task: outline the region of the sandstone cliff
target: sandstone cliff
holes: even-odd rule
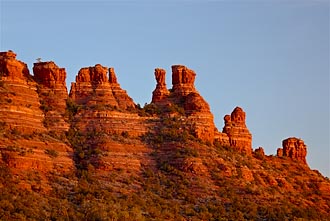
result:
[[[216,129],[214,123],[214,118],[211,112],[208,104],[198,92],[195,88],[194,81],[195,81],[196,73],[188,68],[182,65],[172,65],[172,89],[167,90],[165,80],[165,70],[161,69],[155,69],[155,75],[157,83],[156,88],[153,93],[152,103],[162,108],[167,107],[171,107],[175,105],[183,109],[185,115],[182,122],[185,122],[185,124],[189,125],[190,129],[194,136],[203,140],[208,141],[212,143],[214,139],[214,132]]]
[[[63,115],[65,114],[67,93],[65,82],[65,70],[59,68],[52,62],[48,62],[36,63],[34,69],[35,76],[30,75],[26,64],[20,61],[16,60],[16,54],[10,51],[0,53],[0,71],[1,75],[0,84],[0,119],[1,123],[0,134],[0,162],[4,162],[14,171],[24,176],[27,171],[38,171],[42,173],[54,172],[55,173],[69,172],[73,171],[72,151],[71,147],[65,143],[65,137],[63,132],[62,137],[54,134],[51,130],[59,130],[62,132],[68,129],[68,123],[64,121]]]
[[[90,133],[102,132],[108,136],[123,135],[137,138],[151,132],[155,134],[177,130],[177,134],[189,133],[196,138],[211,143],[215,141],[218,145],[229,146],[239,151],[252,155],[252,136],[245,123],[246,114],[240,107],[236,107],[231,114],[224,117],[225,125],[221,133],[214,125],[213,117],[208,104],[194,87],[196,73],[183,65],[172,65],[172,88],[168,90],[165,83],[166,75],[165,70],[158,68],[154,72],[157,84],[153,94],[151,105],[158,110],[151,115],[144,116],[132,100],[120,86],[113,68],[108,68],[98,64],[93,67],[82,68],[76,77],[76,82],[72,84],[69,97],[65,83],[66,73],[64,68],[60,68],[53,62],[41,62],[35,63],[33,68],[34,76],[30,75],[26,64],[16,60],[16,54],[10,51],[0,53],[1,80],[2,84],[1,91],[3,95],[1,106],[3,124],[12,129],[17,129],[23,132],[45,132],[50,131],[62,137],[70,128],[85,134]],[[290,139],[283,144],[283,155],[306,163],[306,152],[301,141],[291,141]],[[177,126],[169,125],[164,129],[164,122],[166,118],[176,121]],[[70,98],[68,107],[68,98]]]
[[[224,126],[221,133],[215,127],[210,107],[194,86],[196,73],[185,66],[179,65],[172,66],[172,88],[167,90],[165,70],[157,68],[154,73],[157,82],[151,103],[142,108],[134,102],[120,86],[113,68],[108,68],[98,64],[93,67],[81,68],[68,96],[65,82],[66,72],[52,61],[35,63],[33,68],[34,76],[30,75],[26,64],[17,60],[15,54],[10,51],[0,53],[0,189],[2,196],[0,211],[1,219],[8,220],[22,219],[45,220],[104,220],[108,219],[119,220],[264,220],[327,219],[330,209],[330,182],[317,171],[309,168],[306,162],[307,147],[301,139],[289,138],[283,141],[283,148],[278,149],[278,157],[267,156],[261,146],[252,153],[252,136],[246,124],[246,114],[241,107],[236,107],[231,114],[224,117]]]
[[[0,120],[10,128],[23,132],[44,132],[46,129],[43,124],[44,115],[40,108],[39,97],[37,93],[37,85],[30,74],[26,64],[20,61],[16,60],[16,54],[10,51],[6,52],[0,52],[0,70],[1,84],[0,90],[1,94],[0,101]]]
[[[128,108],[134,108],[135,105],[132,99],[127,95],[126,91],[122,90],[118,82],[113,68],[108,69],[108,68],[98,64],[93,67],[81,68],[76,78],[76,82],[71,85],[70,96],[77,104],[90,106],[97,105],[102,105],[115,108],[119,108],[125,110]]]
[[[58,132],[63,132],[68,130],[69,126],[65,115],[66,111],[66,102],[68,98],[68,93],[65,80],[66,80],[66,72],[64,68],[60,68],[53,62],[39,62],[34,64],[33,70],[34,74],[34,78],[38,85],[37,91],[39,95],[41,104],[41,108],[45,114],[44,125],[49,129]]]

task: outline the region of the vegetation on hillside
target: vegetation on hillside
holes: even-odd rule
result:
[[[132,221],[155,220],[292,220],[329,220],[330,196],[321,190],[324,183],[329,185],[329,181],[317,172],[289,159],[257,154],[250,156],[236,151],[232,148],[203,142],[195,138],[189,128],[189,124],[183,124],[184,111],[177,105],[161,109],[151,104],[139,109],[139,114],[143,116],[162,116],[153,133],[148,133],[140,139],[150,150],[149,160],[156,164],[143,164],[140,171],[136,173],[129,172],[129,168],[125,169],[114,169],[106,173],[100,173],[99,161],[105,153],[102,146],[106,140],[111,139],[117,142],[129,142],[134,140],[127,133],[115,134],[107,134],[97,130],[91,130],[85,133],[76,128],[73,121],[80,107],[68,100],[66,116],[73,123],[63,139],[74,148],[75,171],[70,174],[45,174],[51,188],[45,191],[41,186],[45,175],[35,171],[24,172],[26,181],[11,172],[5,162],[0,163],[0,220],[128,220]],[[32,135],[28,137],[15,131],[7,132],[5,124],[0,124],[0,136],[9,136],[13,139],[32,139],[43,135]],[[45,153],[55,160],[59,156],[55,150],[45,149]],[[23,155],[22,148],[7,147],[6,151],[20,151]]]

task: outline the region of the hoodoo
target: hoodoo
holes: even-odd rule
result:
[[[288,157],[294,160],[296,160],[303,163],[303,164],[307,164],[306,159],[307,152],[307,148],[303,140],[294,137],[290,137],[282,141],[282,148],[279,148],[277,151],[277,156],[281,157],[284,156]]]
[[[316,170],[311,170],[306,163],[307,148],[303,140],[293,137],[285,139],[277,152],[277,157],[266,155],[262,146],[252,152],[252,136],[246,124],[247,115],[241,107],[237,107],[229,114],[224,116],[224,126],[220,132],[216,127],[209,105],[195,87],[196,72],[182,65],[172,65],[172,87],[167,89],[165,69],[156,68],[154,72],[156,83],[151,102],[143,107],[136,104],[118,82],[114,69],[98,64],[80,69],[68,95],[66,84],[66,71],[51,61],[34,63],[33,70],[34,75],[30,75],[27,65],[17,59],[14,51],[0,52],[0,220],[7,220],[176,220],[329,220],[330,181]]]

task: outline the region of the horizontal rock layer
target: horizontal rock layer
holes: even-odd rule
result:
[[[23,156],[11,153],[6,148],[12,145],[11,139],[4,139],[1,148],[2,157],[11,167],[24,169],[31,168],[50,171],[63,162],[66,171],[73,167],[73,151],[66,138],[65,134],[74,131],[83,134],[104,133],[110,140],[103,140],[101,146],[94,146],[106,152],[111,152],[111,146],[116,147],[116,155],[101,155],[99,159],[103,168],[110,168],[108,164],[115,165],[124,159],[119,157],[125,155],[133,156],[124,163],[138,169],[143,159],[147,161],[144,154],[148,152],[148,144],[141,142],[137,144],[122,144],[122,139],[135,140],[141,141],[140,137],[152,134],[156,137],[169,138],[157,133],[161,132],[184,137],[186,132],[201,141],[211,144],[215,142],[223,146],[229,146],[239,151],[252,155],[252,136],[245,123],[246,115],[242,108],[236,107],[231,114],[224,117],[225,124],[221,133],[215,127],[213,115],[208,104],[195,88],[196,73],[183,65],[172,65],[172,88],[167,90],[165,70],[158,68],[154,72],[157,84],[152,97],[153,113],[141,114],[144,109],[139,109],[132,99],[120,86],[113,68],[105,67],[99,64],[92,67],[81,68],[76,77],[76,82],[72,83],[69,95],[68,95],[65,81],[66,77],[66,69],[58,67],[53,61],[35,63],[33,69],[34,76],[30,75],[26,64],[16,59],[16,53],[10,52],[0,52],[0,95],[0,113],[1,127],[13,134],[19,133],[17,146],[23,143],[28,139],[32,142],[40,142],[40,138],[31,136],[35,134],[51,134],[56,139],[36,146],[34,153]],[[279,150],[279,154],[306,163],[306,147],[301,140],[290,139],[283,141],[283,149]],[[50,145],[50,150],[56,151],[60,157],[50,159],[46,152],[47,145]],[[91,137],[92,143],[97,141],[98,137]],[[141,149],[143,157],[136,153]],[[94,148],[92,144],[89,148]],[[111,156],[116,156],[112,160]]]

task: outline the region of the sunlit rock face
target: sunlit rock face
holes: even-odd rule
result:
[[[0,94],[1,92],[0,101],[0,121],[2,122],[12,129],[18,130],[23,133],[36,131],[37,132],[47,131],[43,124],[44,114],[40,107],[39,97],[37,91],[37,85],[30,74],[26,64],[16,59],[16,54],[11,51],[7,52],[0,52],[0,75],[1,81]]]
[[[68,96],[65,82],[66,74],[64,68],[60,68],[53,62],[43,62],[35,63],[33,68],[34,76],[30,75],[29,71],[26,64],[16,59],[16,54],[11,51],[6,52],[0,52],[0,119],[2,130],[2,136],[0,136],[0,162],[4,163],[9,166],[12,172],[24,176],[28,171],[39,172],[44,175],[50,172],[55,173],[61,173],[72,172],[74,167],[72,157],[72,148],[62,139],[51,137],[50,134],[64,135],[69,126],[68,122],[65,120],[66,100]]]
[[[166,81],[165,83],[166,76],[166,72],[165,70],[160,68],[156,68],[154,74],[155,74],[156,82],[157,82],[155,90],[153,91],[152,102],[153,103],[157,103],[166,102],[167,99],[170,93],[166,86]]]
[[[226,115],[224,118],[225,125],[222,132],[222,133],[226,134],[221,136],[222,141],[225,146],[227,145],[233,147],[239,151],[244,152],[248,154],[252,154],[252,136],[247,127],[245,122],[246,118],[246,115],[242,108],[238,107],[236,107],[231,114],[232,115]],[[228,137],[228,141],[227,142],[226,137]]]
[[[76,82],[72,83],[69,97],[70,96],[76,103],[86,105],[106,105],[121,109],[134,108],[135,106],[133,101],[127,94],[125,90],[121,89],[120,85],[118,84],[116,76],[113,68],[108,68],[98,64],[93,67],[89,67],[81,68],[76,78]]]
[[[280,156],[285,156],[303,163],[306,164],[307,164],[306,159],[307,151],[307,147],[302,139],[299,139],[294,137],[290,137],[282,141],[282,148],[279,148],[277,151],[277,156],[282,157]]]
[[[166,73],[164,69],[159,68],[155,69],[155,76],[157,84],[155,89],[153,92],[152,103],[157,105],[162,108],[177,106],[183,109],[185,116],[183,117],[185,124],[190,125],[190,132],[194,134],[194,136],[201,139],[212,143],[214,139],[214,133],[216,129],[214,123],[213,115],[210,110],[209,104],[204,99],[195,88],[194,82],[195,82],[196,73],[192,70],[182,65],[172,65],[172,87],[169,91],[166,87],[165,77]]]
[[[64,132],[68,130],[69,124],[65,116],[66,108],[66,102],[68,98],[68,93],[66,85],[66,72],[64,68],[59,67],[52,61],[48,62],[40,62],[34,63],[33,71],[35,80],[38,84],[38,93],[40,98],[40,102],[42,103],[46,121],[46,127],[51,130],[59,132]]]

